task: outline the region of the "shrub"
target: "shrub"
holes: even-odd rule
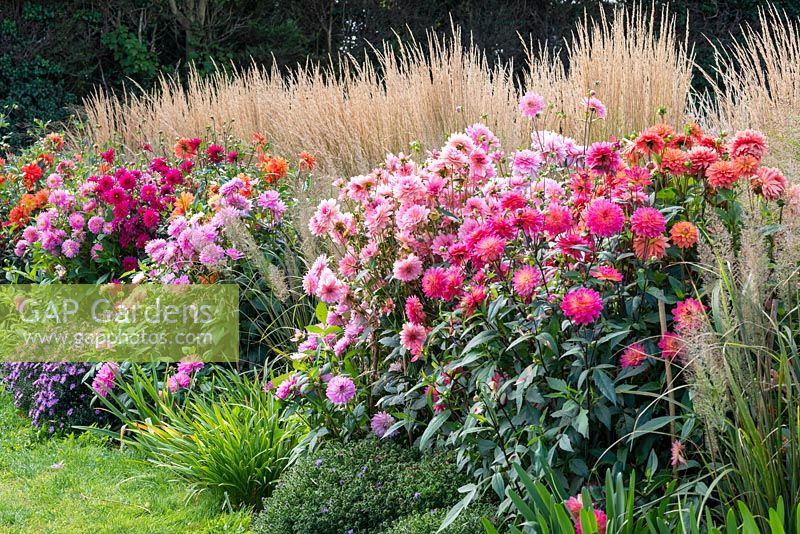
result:
[[[447,510],[430,510],[430,511],[413,513],[398,520],[388,528],[384,530],[381,534],[429,534],[437,531],[445,517]],[[496,516],[497,510],[495,506],[477,504],[462,512],[456,520],[442,531],[442,534],[474,534],[482,531],[481,519],[485,517],[491,520]]]
[[[464,481],[463,476],[457,476],[453,458],[442,454],[422,455],[418,452],[395,444],[380,443],[373,438],[343,445],[331,443],[318,452],[303,459],[286,472],[272,496],[264,502],[264,511],[255,522],[256,532],[276,534],[327,532],[341,532],[376,533],[396,519],[412,513],[449,507],[458,499],[457,489]]]

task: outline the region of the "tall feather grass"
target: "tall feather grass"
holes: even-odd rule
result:
[[[201,77],[194,69],[183,79],[163,76],[152,92],[115,94],[99,89],[85,101],[87,134],[100,144],[116,141],[131,147],[145,141],[170,146],[177,136],[229,134],[248,139],[256,131],[266,134],[275,150],[287,156],[308,149],[317,156],[322,176],[348,176],[366,172],[388,152],[408,150],[410,141],[418,141],[425,148],[439,147],[446,136],[480,120],[490,127],[509,149],[529,145],[530,122],[520,116],[517,107],[523,88],[540,92],[553,106],[541,126],[580,137],[584,118],[579,100],[592,90],[609,106],[608,120],[594,129],[595,136],[619,135],[652,123],[661,107],[667,108],[667,119],[678,124],[686,115],[691,90],[692,54],[668,11],[616,10],[595,20],[581,22],[561,55],[535,47],[531,37],[528,58],[521,79],[515,78],[513,64],[500,62],[496,66],[455,27],[448,39],[430,35],[423,41],[378,46],[368,58],[341,57],[327,66],[301,65],[288,74],[258,66]]]
[[[720,47],[715,48],[716,66],[713,71],[704,73],[712,88],[710,95],[701,104],[702,112],[714,128],[721,130],[734,130],[748,128],[756,128],[765,132],[770,140],[773,160],[787,170],[797,172],[800,168],[800,144],[796,133],[800,124],[800,21],[791,18],[777,8],[773,6],[759,11],[759,20],[756,27],[748,25],[743,28],[741,39],[733,42],[727,50]]]

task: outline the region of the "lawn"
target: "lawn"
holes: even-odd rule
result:
[[[7,394],[0,392],[0,533],[81,533],[85,532],[104,533],[247,532],[250,521],[249,513],[219,514],[219,504],[210,498],[189,499],[183,487],[153,466],[125,451],[120,451],[87,434],[40,441],[27,420],[16,412]]]

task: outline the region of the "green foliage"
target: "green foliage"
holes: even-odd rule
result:
[[[675,490],[675,483],[666,486],[659,502],[643,506],[636,503],[635,478],[633,474],[627,488],[623,485],[621,473],[614,477],[607,471],[604,497],[593,501],[588,490],[584,489],[581,496],[583,507],[578,518],[573,517],[562,498],[558,497],[542,482],[532,480],[519,465],[514,465],[525,490],[521,494],[512,489],[508,490],[517,517],[508,524],[508,530],[511,534],[541,532],[556,532],[564,534],[575,534],[579,522],[583,534],[605,534],[699,534],[704,531],[710,534],[737,533],[749,534],[799,532],[789,527],[785,519],[788,514],[800,512],[800,503],[792,510],[786,510],[782,499],[778,499],[776,506],[766,510],[766,515],[760,518],[754,515],[744,501],[734,501],[723,515],[722,528],[717,525],[708,511],[704,514],[698,512],[698,508],[693,504],[687,506]],[[594,506],[602,510],[604,504],[607,520],[605,528],[599,528],[592,511]],[[498,534],[498,528],[487,519],[483,522],[486,534]],[[758,526],[758,519],[764,520],[763,529]]]
[[[718,483],[717,496],[721,502],[731,508],[744,505],[753,512],[755,524],[765,531],[772,529],[772,520],[779,520],[792,532],[800,531],[800,516],[796,507],[783,503],[797,503],[800,498],[800,399],[800,355],[797,345],[800,334],[797,303],[800,295],[800,282],[796,270],[783,279],[775,280],[777,274],[751,272],[750,276],[769,275],[767,279],[779,287],[781,299],[775,294],[764,300],[751,280],[740,278],[734,266],[724,263],[721,255],[716,271],[718,278],[712,292],[711,313],[714,339],[725,359],[725,396],[729,410],[721,423],[703,419],[706,433],[713,438],[713,450],[705,457],[707,470],[715,476]]]
[[[250,523],[250,513],[218,514],[218,507],[211,496],[192,498],[186,488],[172,483],[168,474],[148,464],[136,453],[112,449],[108,443],[89,434],[38,441],[29,420],[18,415],[8,395],[0,392],[0,514],[0,532],[28,533],[45,532],[61,533],[74,532],[199,532],[246,532]]]
[[[381,534],[429,534],[437,531],[446,516],[446,510],[432,510],[424,513],[413,513],[398,520],[388,528],[384,530]],[[467,509],[451,524],[443,530],[440,534],[474,534],[481,531],[483,518],[494,518],[497,513],[496,507],[485,504],[477,504]]]
[[[263,385],[256,375],[218,370],[202,389],[189,391],[181,403],[146,372],[134,371],[131,380],[120,383],[121,395],[110,394],[104,403],[116,416],[127,422],[133,438],[127,443],[156,466],[187,482],[192,493],[211,492],[235,508],[246,506],[259,508],[263,498],[269,496],[288,463],[292,451],[302,435],[303,429],[295,419],[284,419],[280,403],[263,391]]]
[[[395,519],[411,514],[450,507],[458,498],[457,488],[464,482],[463,477],[456,474],[453,458],[442,454],[421,455],[418,451],[403,448],[398,445],[368,439],[344,445],[331,443],[317,453],[302,459],[285,473],[272,496],[264,502],[264,511],[255,522],[255,530],[260,533],[283,534],[322,532],[341,532],[378,533]]]
[[[118,63],[123,75],[136,79],[138,83],[147,83],[156,77],[159,66],[156,54],[150,50],[125,26],[120,26],[112,31],[104,34],[101,39],[102,43],[113,53],[114,60]]]

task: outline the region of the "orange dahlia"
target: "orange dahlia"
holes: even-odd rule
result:
[[[698,231],[695,225],[687,221],[680,221],[673,226],[670,231],[670,237],[673,243],[678,247],[682,249],[686,249],[690,248],[696,244],[698,240]]]

